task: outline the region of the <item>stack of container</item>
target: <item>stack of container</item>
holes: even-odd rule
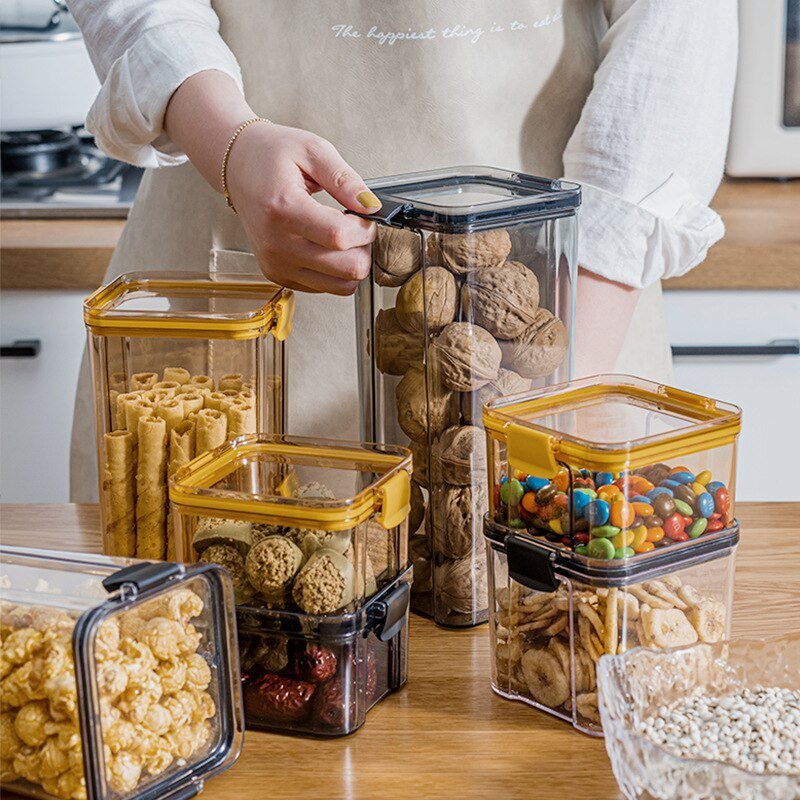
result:
[[[490,511],[485,522],[491,604],[492,687],[502,696],[523,701],[568,720],[584,732],[601,733],[597,702],[596,664],[601,655],[619,653],[636,646],[663,648],[722,640],[729,635],[733,593],[734,559],[740,531],[734,517],[735,463],[741,413],[736,406],[628,376],[599,376],[540,391],[524,393],[489,402],[484,409],[490,481]]]
[[[407,519],[410,505],[411,454],[404,448],[279,436],[245,435],[191,462],[173,476],[170,493],[174,518],[175,550],[180,561],[222,564],[232,575],[236,597],[245,717],[247,728],[333,736],[351,733],[363,724],[367,711],[388,693],[405,684],[410,572],[408,565]]]

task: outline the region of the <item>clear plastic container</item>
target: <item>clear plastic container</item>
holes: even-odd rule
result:
[[[574,549],[578,553],[601,559],[635,558],[675,544],[695,542],[730,526],[734,518],[734,493],[737,441],[741,426],[741,411],[737,406],[630,376],[602,375],[550,388],[489,401],[484,411],[489,453],[491,515],[495,521]]]
[[[487,516],[485,527],[491,601],[490,635],[492,662],[492,689],[505,698],[519,700],[568,721],[585,733],[602,735],[598,705],[597,670],[600,656],[620,654],[638,646],[663,649],[702,642],[715,643],[728,638],[732,609],[735,555],[739,537],[738,524],[706,536],[698,543],[679,544],[631,559],[610,561],[583,556],[541,539],[494,524]]]
[[[439,625],[462,628],[487,620],[486,573],[481,541],[482,518],[487,509],[485,445],[481,428],[481,404],[494,397],[566,380],[570,377],[577,235],[576,212],[581,199],[578,185],[485,167],[468,166],[378,179],[369,184],[384,206],[369,217],[379,223],[373,254],[372,280],[361,284],[358,296],[362,437],[368,440],[410,444],[414,453],[415,508],[412,544],[415,567],[412,609],[433,617]]]
[[[294,300],[292,292],[261,281],[223,274],[163,273],[129,273],[98,290],[85,301],[84,308],[93,376],[97,431],[99,479],[104,552],[110,555],[153,559],[174,558],[167,546],[171,522],[168,516],[167,477],[198,454],[217,447],[237,435],[254,432],[281,433],[285,428],[285,358],[283,342],[292,328]]]
[[[231,766],[240,752],[243,726],[232,586],[225,571],[210,565],[187,567],[173,563],[150,563],[73,553],[2,547],[0,564],[2,649],[0,656],[1,741],[0,780],[3,791],[61,800],[189,797],[202,789],[204,781]]]
[[[323,616],[243,606],[237,610],[242,664],[242,689],[247,729],[324,736],[339,736],[351,733],[363,725],[367,712],[386,695],[402,687],[407,680],[407,652],[410,567],[357,609],[343,614]]]
[[[710,644],[699,644],[663,652],[641,649],[601,660],[597,676],[602,696],[600,710],[605,733],[605,743],[613,771],[622,792],[628,800],[705,800],[731,798],[738,800],[796,800],[800,795],[800,775],[786,771],[755,772],[729,762],[707,758],[681,757],[641,733],[641,725],[662,706],[681,701],[698,693],[706,697],[718,697],[745,689],[755,690],[759,687],[778,687],[800,692],[800,632],[789,632],[783,636],[758,640],[736,640]],[[786,724],[780,747],[797,727],[797,720]],[[775,739],[764,743],[766,752],[776,749]]]
[[[224,565],[233,577],[238,603],[274,609],[288,609],[314,615],[340,613],[353,610],[407,567],[411,458],[407,449],[396,446],[317,440],[300,437],[256,435],[240,437],[216,450],[199,457],[174,475],[170,487],[178,559],[187,562],[202,561]]]

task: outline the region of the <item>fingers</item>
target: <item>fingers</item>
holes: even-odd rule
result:
[[[291,233],[328,249],[342,251],[370,244],[375,238],[377,230],[375,223],[359,217],[344,214],[339,210],[323,205],[304,192],[298,191],[276,201],[270,209],[270,213]]]
[[[333,145],[319,137],[312,137],[306,147],[306,163],[301,165],[312,180],[326,191],[347,209],[361,213],[373,213],[381,207],[380,200],[370,191],[361,177],[341,156]]]

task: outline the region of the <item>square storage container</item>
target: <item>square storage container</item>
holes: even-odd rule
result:
[[[85,301],[84,309],[93,377],[96,414],[99,482],[104,551],[109,555],[158,559],[175,556],[168,548],[170,521],[168,515],[167,478],[198,454],[217,447],[236,435],[255,432],[282,433],[285,426],[285,359],[283,342],[291,330],[294,300],[292,292],[267,283],[234,275],[178,273],[129,273],[98,290]]]
[[[572,723],[574,727],[588,734],[603,735],[598,710],[597,665],[602,654],[616,655],[638,646],[663,649],[703,642],[716,643],[729,636],[733,595],[735,553],[740,532],[735,521],[725,530],[707,534],[694,544],[678,544],[625,560],[594,559],[492,522],[487,518],[485,528],[492,604],[490,627],[492,689],[501,696],[529,704]]]
[[[411,458],[409,451],[397,446],[314,440],[301,437],[256,435],[244,436],[198,458],[172,476],[170,494],[175,522],[176,552],[180,561],[217,563],[227,567],[233,578],[238,603],[315,615],[351,612],[407,567]]]
[[[138,562],[74,553],[4,547],[0,551],[0,631],[3,635],[0,662],[1,741],[0,780],[3,790],[40,798],[78,800],[187,798],[202,790],[204,781],[231,766],[240,752],[243,726],[232,586],[226,573],[217,566]]]
[[[402,687],[407,680],[407,652],[410,567],[356,609],[347,613],[322,616],[244,606],[238,608],[238,625],[242,658],[242,689],[247,729],[330,737],[351,734],[364,723],[367,712],[386,695]]]
[[[491,398],[570,378],[577,235],[576,212],[581,199],[578,185],[485,167],[470,166],[377,179],[369,184],[384,205],[368,218],[378,222],[378,235],[373,247],[371,281],[362,283],[357,297],[363,439],[410,445],[414,454],[412,548],[415,571],[411,609],[427,614],[442,626],[465,627],[487,620],[486,572],[481,540],[482,518],[487,509],[486,458],[481,419],[482,404]]]
[[[488,445],[492,519],[563,545],[598,559],[631,558],[683,542],[695,542],[731,526],[734,516],[734,493],[737,440],[741,425],[741,410],[733,405],[630,376],[604,375],[490,401],[484,411]]]

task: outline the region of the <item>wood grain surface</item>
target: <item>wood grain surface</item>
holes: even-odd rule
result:
[[[282,800],[286,798],[343,798],[361,800],[400,798],[455,800],[462,798],[524,798],[528,800],[618,800],[622,798],[611,772],[603,742],[576,732],[569,725],[519,703],[503,700],[490,692],[487,626],[461,632],[440,630],[430,622],[412,614],[408,687],[387,698],[371,711],[363,728],[352,736],[334,740],[307,739],[248,732],[241,758],[230,771],[208,783],[203,795],[206,800]],[[800,628],[800,504],[740,504],[736,509],[743,531],[737,559],[733,635],[758,637]],[[100,541],[97,510],[93,507],[0,505],[0,533],[3,543],[89,551],[97,550]]]
[[[687,275],[664,282],[666,289],[800,289],[800,226],[797,221],[800,204],[800,179],[786,182],[727,178],[711,203],[726,223],[726,237],[710,250],[707,260]],[[100,284],[124,224],[122,220],[70,220],[3,220],[0,224],[0,248],[2,260],[0,289],[55,289],[92,290]]]

